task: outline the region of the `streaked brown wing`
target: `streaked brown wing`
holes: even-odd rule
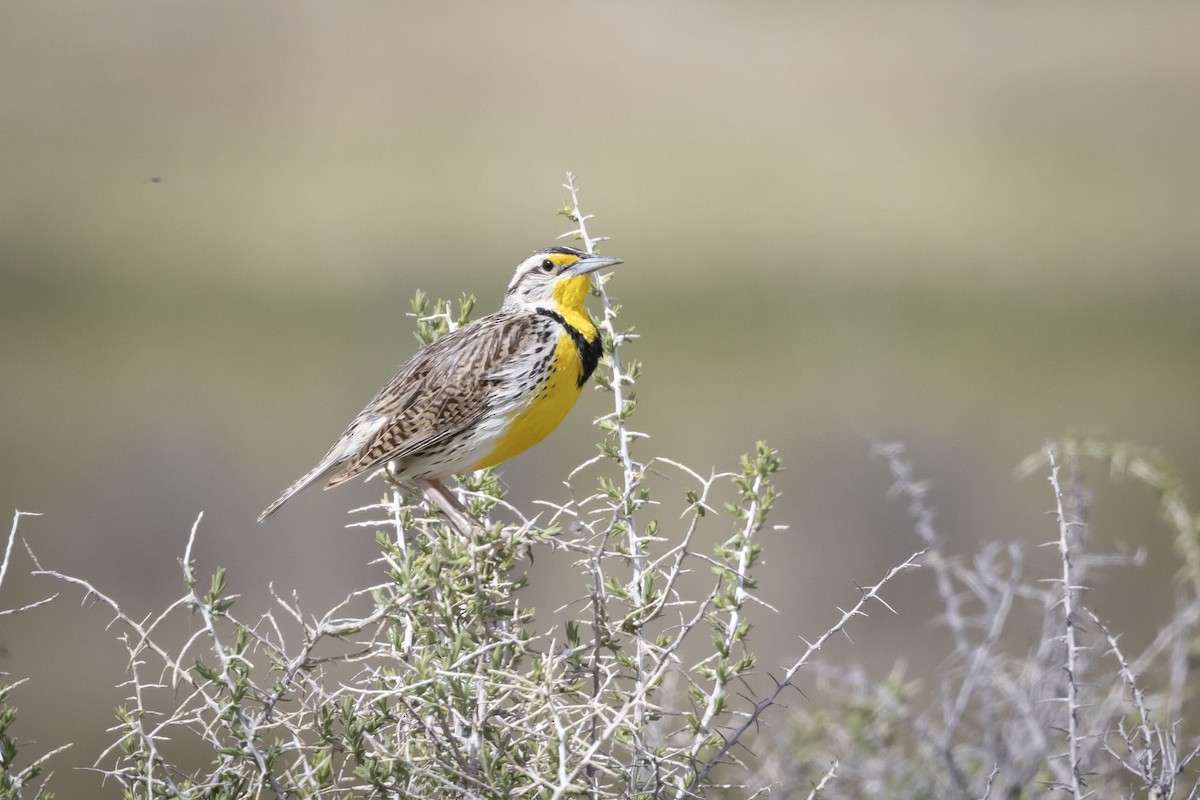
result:
[[[356,418],[346,435],[364,420],[385,417],[387,421],[375,436],[365,442],[357,457],[329,480],[327,489],[386,462],[422,452],[478,424],[486,411],[495,373],[520,350],[533,325],[529,316],[500,312],[480,319],[440,338],[414,355]]]

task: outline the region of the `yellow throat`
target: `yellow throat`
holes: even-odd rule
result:
[[[582,388],[599,355],[599,333],[587,314],[584,303],[590,288],[591,275],[583,275],[559,280],[553,288],[554,311],[564,324],[579,334],[574,337],[569,330],[561,332],[552,358],[550,370],[541,386],[535,391],[513,417],[507,430],[497,441],[493,450],[472,468],[477,469],[493,466],[528,449],[542,440],[561,423],[580,396]],[[592,358],[592,363],[585,365],[586,357]]]

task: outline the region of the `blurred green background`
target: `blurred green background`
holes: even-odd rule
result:
[[[1194,487],[1200,476],[1200,5],[1184,3],[834,4],[667,2],[473,4],[6,0],[0,8],[0,447],[0,509],[44,512],[20,526],[43,565],[88,578],[140,618],[182,593],[177,558],[200,511],[199,567],[228,566],[246,618],[269,608],[268,583],[317,612],[377,577],[371,532],[345,528],[346,510],[377,499],[378,486],[355,482],[333,493],[305,493],[263,527],[255,515],[314,461],[416,346],[405,313],[416,288],[444,297],[476,293],[481,314],[494,310],[517,260],[561,234],[564,171],[574,170],[606,250],[627,260],[609,286],[642,337],[627,352],[645,363],[635,427],[652,435],[640,452],[726,470],[761,437],[783,453],[777,521],[791,528],[767,534],[761,594],[785,613],[758,617],[764,667],[788,661],[847,604],[918,545],[881,464],[868,458],[868,437],[907,441],[955,554],[1000,537],[1036,544],[1054,535],[1044,480],[1014,481],[1012,468],[1050,436],[1092,431],[1158,448]],[[41,750],[72,740],[77,747],[51,764],[62,797],[96,781],[67,767],[92,763],[118,701],[125,657],[105,612],[68,591],[52,606],[0,621],[0,670],[34,679],[19,690],[20,732]],[[1119,541],[1151,548],[1147,567],[1115,573],[1094,605],[1135,637],[1166,607],[1176,562],[1145,492],[1097,485],[1101,548]],[[889,596],[900,618],[873,617],[828,657],[886,669],[898,653],[917,665],[938,662],[929,576],[912,573]],[[515,504],[557,495],[564,473],[595,450],[590,420],[607,410],[607,396],[591,392],[550,441],[501,468]],[[579,593],[563,563],[535,562],[533,603],[552,610]],[[0,597],[4,609],[65,588],[30,576],[20,549]]]

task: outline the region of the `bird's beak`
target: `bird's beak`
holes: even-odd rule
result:
[[[565,274],[574,277],[589,274],[601,269],[617,265],[623,263],[621,259],[608,256],[602,256],[589,254],[581,258],[566,270]]]

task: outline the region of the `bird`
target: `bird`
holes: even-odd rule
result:
[[[624,263],[620,259],[562,246],[539,249],[518,263],[499,310],[445,334],[415,353],[354,419],[317,465],[291,485],[257,519],[263,522],[303,489],[323,479],[327,490],[363,473],[388,465],[394,477],[412,480],[464,534],[478,525],[441,479],[497,465],[539,443],[564,420],[604,354],[600,333],[584,306],[595,271]]]

